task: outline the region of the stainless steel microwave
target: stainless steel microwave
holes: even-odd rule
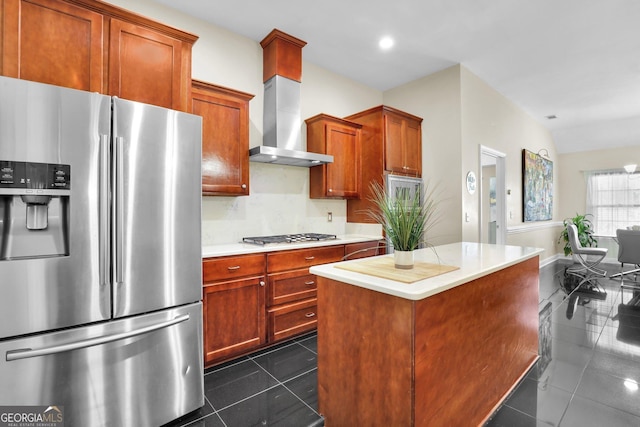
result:
[[[407,195],[411,200],[416,193],[421,196],[423,181],[421,178],[410,177],[388,174],[385,177],[385,181],[387,193],[394,195],[397,197],[401,195]]]

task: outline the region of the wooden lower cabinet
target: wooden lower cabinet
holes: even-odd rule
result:
[[[204,333],[205,364],[209,364],[245,353],[262,345],[265,341],[264,279],[264,276],[219,283],[205,286],[203,290]]]
[[[207,367],[212,366],[255,350],[316,329],[320,314],[317,302],[317,277],[309,272],[310,266],[340,261],[346,254],[363,249],[372,249],[359,252],[357,257],[374,256],[378,245],[378,240],[360,243],[328,246],[245,255],[209,258],[203,260],[204,362]]]
[[[203,271],[204,353],[205,365],[210,365],[250,351],[263,345],[266,340],[265,285],[265,254],[253,254],[251,255],[222,257],[203,260]]]

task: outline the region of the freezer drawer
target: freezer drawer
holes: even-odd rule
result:
[[[161,425],[203,406],[202,303],[193,304],[145,315],[30,337],[0,342],[0,376],[2,383],[0,390],[0,403],[9,406],[62,406],[65,424],[71,426],[156,426]]]

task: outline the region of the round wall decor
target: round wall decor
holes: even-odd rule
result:
[[[476,188],[477,182],[475,173],[473,171],[469,171],[466,176],[466,187],[469,194],[474,194],[476,190]]]

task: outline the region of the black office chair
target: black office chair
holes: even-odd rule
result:
[[[601,277],[605,277],[607,272],[598,266],[607,255],[608,249],[595,247],[583,247],[578,238],[578,231],[575,224],[567,224],[567,230],[569,242],[572,252],[579,263],[577,266],[568,267],[566,272],[582,278],[578,286],[582,285],[586,282],[590,282],[594,276]]]
[[[618,229],[616,232],[617,240],[619,247],[618,256],[618,260],[621,264],[621,271],[609,277],[614,278],[620,277],[623,280],[625,275],[633,274],[635,277],[640,271],[640,230],[626,229]],[[624,265],[625,263],[634,265],[636,267],[630,270],[624,271]]]

